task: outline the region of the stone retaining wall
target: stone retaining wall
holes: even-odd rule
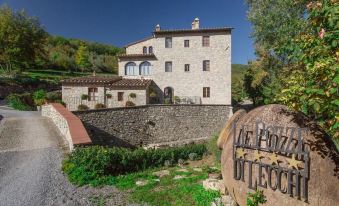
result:
[[[53,103],[51,104],[42,106],[42,111],[41,109],[42,116],[45,116],[51,118],[54,123],[57,127],[62,135],[66,140],[68,143],[70,150],[73,150],[75,144],[76,145],[82,145],[91,144],[92,142],[83,125],[79,118],[69,111],[62,105],[57,103]]]
[[[87,130],[94,144],[130,147],[140,146],[149,147],[154,147],[182,145],[187,143],[204,141],[214,134],[218,134],[228,120],[232,110],[231,106],[225,105],[147,105],[134,107],[106,109],[98,110],[80,111],[72,112],[80,118]]]

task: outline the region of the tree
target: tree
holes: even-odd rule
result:
[[[284,0],[280,1],[272,0],[246,0],[249,8],[248,17],[253,26],[252,39],[253,37],[256,47],[256,53],[257,59],[249,63],[250,69],[245,76],[245,88],[249,95],[255,102],[257,105],[262,104],[275,103],[274,95],[280,92],[281,85],[280,77],[284,74],[283,71],[287,68],[291,66],[291,59],[288,57],[294,52],[287,47],[292,43],[292,39],[300,34],[306,27],[306,25],[304,17],[307,0]]]
[[[76,53],[76,63],[78,66],[82,71],[83,72],[91,66],[91,64],[89,60],[89,54],[86,46],[82,45],[80,45]]]
[[[1,6],[0,9],[0,66],[5,72],[9,72],[14,70],[18,70],[22,71],[34,65],[37,58],[45,56],[45,52],[44,48],[48,35],[40,24],[37,18],[33,17],[30,17],[23,11],[16,12],[11,10],[8,6]]]
[[[339,136],[339,83],[339,61],[338,43],[339,29],[338,4],[334,1],[328,0],[324,0],[320,2],[311,2],[307,5],[308,13],[307,25],[308,29],[298,36],[294,38],[291,44],[287,45],[288,49],[295,52],[289,57],[294,63],[293,67],[286,71],[286,76],[283,80],[283,88],[281,92],[277,97],[279,101],[297,110],[301,111],[315,120],[321,125],[338,140]]]

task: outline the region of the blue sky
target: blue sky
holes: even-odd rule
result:
[[[131,42],[150,36],[156,24],[160,24],[162,28],[190,28],[192,22],[195,17],[199,17],[201,27],[219,27],[221,26],[234,27],[232,35],[232,63],[239,63],[246,64],[249,59],[254,59],[254,50],[252,40],[249,36],[251,32],[251,25],[246,19],[246,14],[247,8],[243,0],[95,0],[0,0],[0,4],[6,3],[15,10],[21,9],[25,9],[29,15],[37,16],[43,25],[50,34],[93,41],[114,45],[120,47]]]

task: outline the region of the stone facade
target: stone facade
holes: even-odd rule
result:
[[[163,92],[166,87],[172,87],[174,91],[174,96],[183,97],[198,97],[202,104],[231,104],[231,30],[209,30],[199,29],[195,27],[194,32],[189,31],[178,32],[166,33],[154,32],[154,36],[143,41],[130,45],[126,47],[126,55],[131,55],[123,58],[119,58],[119,75],[128,78],[148,78],[154,81]],[[143,61],[148,61],[152,66],[151,74],[146,76],[136,75],[134,76],[125,74],[125,67],[127,63],[134,62],[138,68]],[[142,54],[144,46],[148,48],[152,47],[155,58],[151,59],[147,56],[144,60],[141,56],[133,56],[133,54]],[[172,48],[165,48],[165,37],[172,37]],[[210,60],[210,71],[203,71],[203,60]],[[210,98],[204,98],[203,96],[203,87],[210,87]],[[209,36],[210,45],[207,47],[202,46],[202,42],[203,36]],[[165,62],[172,61],[172,72],[165,72]],[[184,47],[184,40],[189,40],[189,47]],[[189,64],[189,71],[185,71],[185,64]]]
[[[131,147],[140,146],[148,147],[151,146],[157,147],[169,145],[178,145],[193,142],[206,140],[214,134],[218,134],[228,119],[231,111],[231,107],[223,105],[148,105],[128,108],[119,108],[85,111],[77,111],[73,113],[80,118],[88,132],[94,144],[121,146]]]
[[[136,105],[146,105],[148,102],[148,98],[146,95],[148,89],[111,89],[104,86],[93,86],[89,85],[83,86],[79,85],[75,86],[62,86],[62,99],[66,104],[67,110],[74,111],[78,110],[78,106],[81,104],[87,105],[90,109],[94,109],[96,104],[104,104],[108,108],[119,107],[123,107],[126,105],[126,101],[132,101]],[[81,95],[84,94],[88,95],[88,89],[93,87],[98,88],[97,98],[95,101],[83,100],[81,99]],[[118,101],[118,92],[123,92],[123,101]],[[136,94],[136,98],[131,98],[128,96],[132,93]],[[109,99],[106,94],[110,94],[111,96]]]

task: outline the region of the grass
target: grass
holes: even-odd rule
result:
[[[205,166],[202,171],[195,171],[190,167],[185,167],[189,172],[183,172],[177,171],[179,167],[166,168],[170,171],[170,175],[160,178],[160,182],[155,180],[159,178],[153,175],[153,172],[161,170],[159,169],[146,170],[146,171],[113,177],[112,183],[119,189],[129,192],[131,200],[138,203],[145,203],[156,206],[209,206],[214,199],[220,196],[219,192],[215,191],[205,190],[202,185],[202,180],[207,179],[208,177],[208,173],[211,169],[209,167]],[[138,186],[134,183],[139,180],[147,180],[149,183],[144,186]],[[176,175],[186,176],[186,178],[178,179],[177,180],[173,179]]]

